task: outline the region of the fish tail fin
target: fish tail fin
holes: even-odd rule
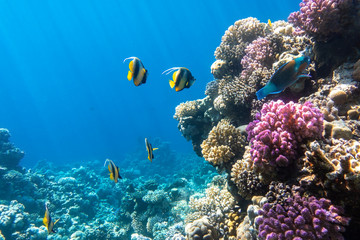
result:
[[[127,78],[130,82],[132,78],[133,76],[133,75],[131,71],[128,71],[128,72]]]
[[[264,87],[262,88],[256,92],[257,99],[260,100],[264,98],[268,95],[266,92],[266,88]]]
[[[175,81],[171,80],[169,80],[169,84],[171,88],[174,88],[175,84]]]

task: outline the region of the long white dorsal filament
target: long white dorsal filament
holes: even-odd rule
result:
[[[179,69],[181,67],[175,67],[168,69],[163,72],[162,74],[166,73],[165,74],[167,75],[172,72]]]

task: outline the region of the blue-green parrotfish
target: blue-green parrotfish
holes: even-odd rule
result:
[[[148,154],[148,158],[151,163],[153,158],[154,160],[154,156],[153,151],[159,149],[157,148],[152,148],[152,145],[148,142],[147,138],[145,138],[145,142],[146,148]]]
[[[116,184],[118,181],[118,179],[122,179],[122,178],[119,173],[119,167],[117,167],[113,161],[109,159],[106,159],[104,165],[105,166],[108,161],[109,165],[108,163],[108,169],[110,173],[110,179],[114,181]]]
[[[148,77],[148,72],[145,68],[143,64],[139,58],[135,57],[129,57],[124,60],[124,62],[127,60],[132,59],[129,64],[129,69],[127,77],[127,78],[130,82],[132,78],[135,85],[136,86],[138,86],[142,84],[146,83],[147,75]]]
[[[55,233],[57,232],[53,229],[55,224],[60,220],[61,219],[59,219],[54,222],[51,217],[50,213],[48,209],[47,203],[45,203],[45,214],[43,220],[43,222],[48,231],[49,235],[51,233]]]
[[[276,94],[281,92],[288,87],[295,83],[299,78],[306,77],[312,77],[309,75],[302,75],[302,73],[310,63],[310,58],[306,56],[301,56],[290,61],[282,65],[272,76],[267,84],[262,88],[256,92],[257,99],[260,100],[264,98],[270,94]]]
[[[196,80],[192,75],[188,68],[182,67],[174,67],[164,71],[162,74],[166,73],[166,75],[167,75],[173,71],[175,71],[173,74],[172,78],[174,79],[170,80],[169,81],[170,87],[173,88],[175,87],[175,91],[177,92],[182,90],[185,88],[190,88]]]

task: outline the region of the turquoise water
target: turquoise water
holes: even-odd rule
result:
[[[0,1],[0,127],[8,128],[12,134],[11,141],[27,153],[20,165],[32,166],[39,160],[45,160],[60,164],[68,162],[110,158],[120,161],[128,153],[144,147],[144,138],[154,139],[159,138],[170,143],[171,148],[178,152],[191,152],[193,147],[181,135],[177,128],[177,123],[173,118],[176,106],[183,101],[203,98],[206,83],[214,79],[210,72],[210,67],[214,60],[213,54],[227,28],[237,20],[252,16],[263,22],[286,19],[290,12],[298,10],[299,1],[276,0],[272,1],[141,1],[86,1]],[[177,66],[183,66],[189,68],[197,80],[192,87],[181,92],[176,92],[168,86],[168,76],[160,75],[164,70]],[[149,72],[147,84],[137,87],[126,79],[129,63],[123,64],[123,58],[134,56],[140,57]]]

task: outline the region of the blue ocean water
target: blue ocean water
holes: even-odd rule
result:
[[[96,1],[85,0],[71,1],[44,1],[0,0],[0,127],[8,128],[12,134],[11,141],[27,153],[20,165],[31,166],[41,159],[61,164],[76,161],[111,158],[120,161],[127,152],[135,151],[139,145],[144,146],[144,156],[146,157],[144,138],[159,138],[170,143],[175,152],[192,152],[192,146],[181,135],[177,128],[177,122],[173,118],[176,106],[183,101],[203,98],[206,84],[213,79],[209,69],[214,60],[214,52],[227,28],[237,20],[251,16],[263,22],[287,19],[289,13],[298,10],[300,1],[273,0],[235,1],[208,0],[204,1],[143,1],[122,1],[118,0]],[[161,74],[166,68],[181,66],[189,68],[197,80],[191,88],[176,92],[168,86],[169,77]],[[123,58],[134,56],[140,57],[149,72],[147,83],[138,87],[126,79],[128,63],[122,64]]]

